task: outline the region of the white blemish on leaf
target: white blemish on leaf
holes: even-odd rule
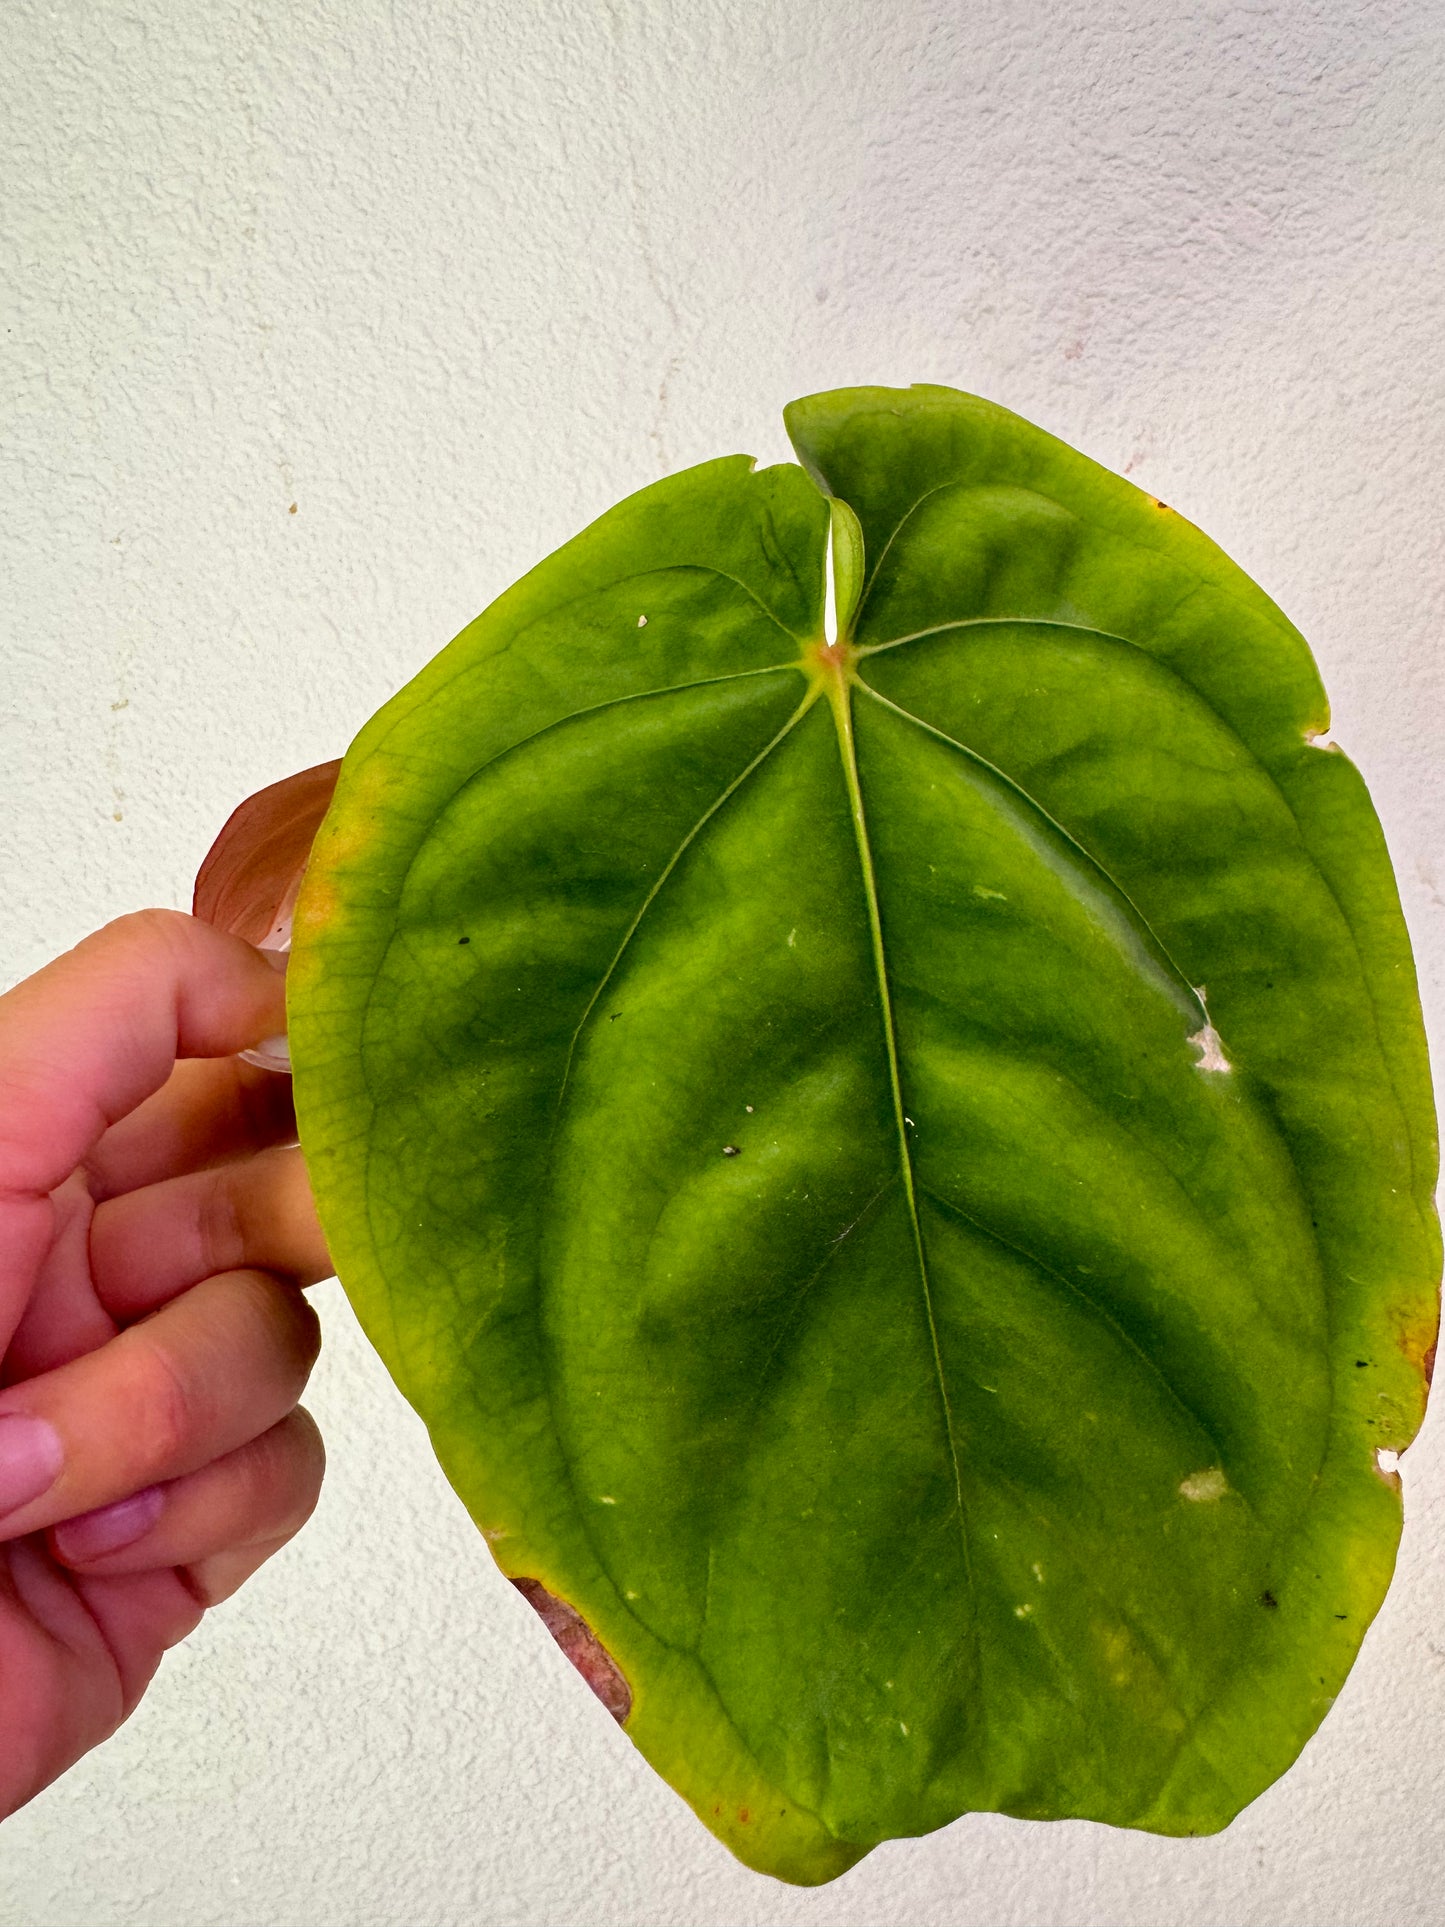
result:
[[[1195,1068],[1202,1072],[1231,1072],[1232,1066],[1223,1051],[1220,1036],[1211,1023],[1207,1022],[1203,1028],[1190,1036],[1189,1043],[1200,1052]]]
[[[1005,894],[978,884],[972,886],[972,894],[981,899],[988,900],[1007,901]]]
[[[598,1503],[605,1505],[615,1505],[617,1502],[614,1496],[606,1495],[599,1495],[598,1499]]]
[[[796,927],[790,931],[786,940],[788,948],[795,947],[796,931]]]
[[[637,622],[637,627],[640,628],[647,626],[648,618],[644,615],[639,615]]]
[[[1025,1618],[1031,1615],[1033,1610],[1032,1604],[1028,1603],[1024,1603],[1014,1607],[1014,1615],[1021,1619]]]
[[[1040,1562],[1035,1562],[1031,1568],[1034,1578],[1041,1584],[1043,1583],[1044,1573]]]
[[[1211,1467],[1195,1472],[1181,1481],[1178,1489],[1182,1497],[1192,1502],[1215,1502],[1222,1498],[1229,1489],[1227,1478],[1219,1467]]]

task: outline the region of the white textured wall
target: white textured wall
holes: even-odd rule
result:
[[[1445,1061],[1444,391],[1445,11],[1438,0],[176,0],[7,0],[0,36],[0,226],[4,226],[0,452],[2,979],[18,977],[107,917],[147,902],[186,904],[193,867],[234,802],[266,780],[337,753],[370,712],[500,588],[617,497],[667,470],[735,449],[782,457],[781,404],[839,382],[944,380],[1005,401],[1180,506],[1252,571],[1311,636],[1336,701],[1336,734],[1362,765],[1387,823],[1440,1060]],[[329,1341],[311,1400],[332,1447],[329,1487],[309,1532],[175,1655],[127,1732],[0,1831],[0,1927],[471,1927],[747,1927],[751,1922],[913,1927],[1406,1927],[1445,1920],[1445,1420],[1405,1460],[1408,1528],[1397,1584],[1337,1709],[1294,1771],[1220,1838],[1193,1843],[973,1817],[926,1841],[887,1846],[832,1888],[803,1894],[742,1871],[639,1761],[496,1574],[332,1284],[319,1293]]]

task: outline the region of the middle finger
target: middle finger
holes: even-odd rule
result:
[[[267,1150],[249,1158],[166,1180],[107,1200],[96,1208],[90,1227],[89,1253],[92,1279],[103,1307],[121,1324],[139,1317],[215,1273],[250,1266],[282,1272],[308,1285],[332,1275],[333,1268],[315,1210],[301,1150],[289,1147]]]
[[[297,1134],[290,1076],[260,1069],[234,1056],[220,1059],[184,1059],[177,1062],[164,1085],[105,1131],[85,1162],[92,1197],[99,1200],[146,1186],[166,1177],[279,1144],[295,1142]]]

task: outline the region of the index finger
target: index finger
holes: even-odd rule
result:
[[[119,918],[0,998],[0,1280],[27,1295],[51,1228],[48,1195],[83,1160],[105,1130],[164,1084],[178,1058],[227,1056],[285,1028],[283,976],[252,946],[178,911],[147,910]]]

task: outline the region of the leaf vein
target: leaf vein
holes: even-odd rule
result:
[[[639,908],[587,1004],[570,1041],[562,1078],[559,1085],[553,1132],[553,1141],[569,1088],[577,1045],[601,997],[614,976],[641,925],[688,850],[710,821],[782,742],[812,705],[816,697],[811,690],[784,725],[729,784],[692,827],[667,862]]]
[[[1033,1252],[996,1231],[955,1202],[942,1196],[930,1186],[920,1186],[920,1192],[945,1214],[961,1220],[984,1237],[1019,1258],[1090,1310],[1111,1332],[1121,1345],[1138,1359],[1170,1399],[1207,1440],[1221,1468],[1225,1470],[1222,1449],[1212,1428],[1177,1388],[1159,1364],[1104,1303]],[[1242,1492],[1238,1494],[1248,1506],[1249,1501]]]
[[[850,686],[841,686],[832,700],[862,873],[885,1042],[902,1180],[910,1219],[946,1437],[954,1480],[963,1573],[972,1603],[976,1598],[960,1459],[931,1290],[926,1251],[918,1213],[901,1082],[894,1017],[875,876],[853,736]],[[981,1670],[981,1650],[976,1608],[970,1614],[976,1667]]]

